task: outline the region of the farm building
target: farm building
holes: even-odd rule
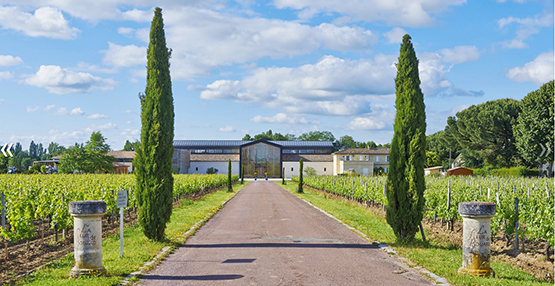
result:
[[[473,175],[473,171],[467,168],[461,167],[458,167],[454,168],[447,170],[447,175],[452,176],[471,176]]]
[[[232,140],[175,140],[174,145],[173,167],[183,174],[205,174],[210,168],[217,169],[219,173],[226,174],[229,159],[232,164],[232,174],[239,175],[241,168],[244,168],[244,178],[263,177],[265,173],[271,178],[289,178],[299,175],[299,160],[303,158],[304,168],[313,167],[318,175],[335,175],[354,171],[362,175],[372,175],[375,167],[381,167],[387,171],[389,150],[355,148],[333,153],[333,143],[329,141],[272,141],[260,140],[254,141]]]
[[[434,167],[424,168],[424,174],[425,176],[433,174],[438,174],[445,175],[445,171],[443,167],[444,166],[436,166]]]

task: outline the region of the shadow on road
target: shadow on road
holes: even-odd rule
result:
[[[188,248],[326,248],[349,249],[375,249],[379,247],[369,244],[351,244],[329,243],[230,243],[228,244],[190,244],[182,245],[179,247]]]
[[[141,276],[141,279],[150,280],[188,280],[203,281],[228,280],[232,280],[239,279],[245,277],[242,275],[238,275],[230,274],[228,275],[211,275],[189,276],[174,276],[152,275],[145,275]]]

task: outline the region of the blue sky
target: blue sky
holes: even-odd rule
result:
[[[253,135],[270,130],[298,135],[313,130],[330,131],[337,137],[350,134],[357,141],[391,142],[393,133],[396,63],[402,36],[407,33],[411,35],[420,63],[421,87],[425,96],[428,135],[444,128],[447,117],[471,105],[501,98],[520,99],[554,77],[554,34],[553,1],[378,0],[347,0],[203,1],[95,0],[69,1],[47,0],[0,0],[0,123],[0,144],[20,141],[26,150],[31,140],[44,145],[55,142],[66,146],[86,142],[93,131],[101,131],[113,149],[122,149],[125,141],[140,139],[140,107],[138,95],[146,86],[146,50],[154,6],[162,7],[168,47],[172,49],[171,70],[175,111],[175,139],[240,139],[247,133]]]

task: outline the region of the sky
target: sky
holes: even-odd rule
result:
[[[402,36],[407,33],[411,36],[418,59],[421,85],[425,100],[428,135],[444,129],[448,117],[472,105],[503,98],[520,99],[554,78],[554,1],[500,0],[276,0],[272,1],[174,0],[157,1],[147,0],[0,0],[0,144],[20,142],[26,151],[31,141],[47,146],[51,141],[65,146],[87,142],[92,132],[100,131],[114,150],[121,150],[126,140],[140,140],[140,95],[146,87],[146,50],[155,7],[161,7],[168,47],[172,49],[171,72],[175,114],[175,140],[197,139],[234,140],[268,131],[298,135],[311,131],[330,131],[338,138],[347,134],[362,142],[389,143],[393,136],[396,67]]]

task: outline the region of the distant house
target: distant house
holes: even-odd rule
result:
[[[353,173],[365,176],[371,176],[374,174],[374,170],[381,167],[386,174],[389,166],[389,156],[390,148],[350,148],[348,149],[333,153],[333,162],[334,166],[333,171],[333,175],[346,174],[351,174]]]
[[[133,172],[134,168],[132,163],[136,153],[135,151],[108,151],[107,155],[112,156],[116,158],[116,162],[112,163],[114,170],[115,174],[127,174]],[[49,166],[54,169],[57,169],[61,158],[63,155],[52,156],[51,160],[34,161],[34,164],[40,164],[44,165]]]
[[[440,174],[444,175],[445,171],[443,167],[444,166],[436,166],[434,167],[424,168],[424,174],[425,176],[433,174]]]
[[[467,168],[461,167],[457,167],[447,170],[447,174],[450,176],[471,176],[473,175],[473,171]]]

